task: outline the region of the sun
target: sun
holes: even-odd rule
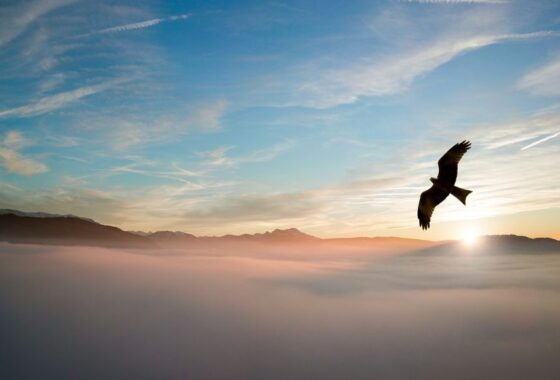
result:
[[[477,243],[478,235],[475,231],[471,230],[468,230],[464,232],[463,237],[462,239],[465,244],[471,246]]]

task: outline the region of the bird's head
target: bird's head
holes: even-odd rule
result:
[[[433,177],[432,178],[431,176],[430,181],[435,184],[437,181],[437,179]]]

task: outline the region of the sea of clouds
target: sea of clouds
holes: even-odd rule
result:
[[[256,380],[305,379],[547,379],[560,374],[560,256],[532,254],[516,255],[486,253],[483,248],[467,248],[445,255],[416,254],[386,255],[365,252],[309,251],[304,247],[203,250],[187,252],[175,251],[121,250],[81,247],[35,246],[0,244],[0,379],[56,379],[67,378],[94,379],[130,378],[139,379],[252,379]]]

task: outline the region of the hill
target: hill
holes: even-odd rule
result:
[[[447,255],[450,254],[463,254],[466,252],[474,252],[484,254],[537,254],[560,253],[560,241],[550,238],[530,238],[525,236],[513,235],[487,235],[479,237],[474,245],[470,246],[461,241],[452,241],[443,243],[432,247],[428,247],[417,252],[423,254]]]
[[[409,251],[425,254],[443,254],[464,252],[467,248],[464,243],[459,241],[443,242],[393,237],[319,238],[305,233],[295,228],[273,230],[268,232],[251,234],[198,237],[192,234],[178,231],[136,232],[127,232],[116,227],[100,224],[90,219],[72,215],[59,215],[40,212],[28,213],[16,210],[0,209],[0,241],[16,243],[68,245],[80,245],[110,247],[145,248],[166,248],[181,249],[211,247],[225,247],[249,245],[286,247],[287,246],[312,248],[318,250],[333,249],[399,252]],[[540,238],[532,239],[524,236],[510,235],[494,235],[479,238],[477,245],[468,249],[489,253],[498,252],[520,253],[543,252],[560,252],[560,241],[548,238]]]
[[[0,215],[0,240],[12,243],[71,245],[81,245],[111,247],[150,248],[155,248],[156,244],[150,239],[127,232],[115,227],[99,224],[91,220],[69,215],[59,215],[39,213],[32,213],[28,214],[21,212],[14,213],[13,210],[1,210]]]
[[[178,248],[182,247],[186,245],[190,245],[196,242],[198,238],[191,234],[183,232],[177,231],[159,231],[151,233],[144,233],[140,232],[135,234],[141,234],[147,238],[155,242],[158,246],[163,247]]]

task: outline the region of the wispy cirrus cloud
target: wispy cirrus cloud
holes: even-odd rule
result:
[[[394,54],[383,58],[369,59],[367,63],[361,63],[344,69],[322,71],[319,78],[303,84],[299,89],[299,94],[305,94],[304,99],[312,99],[306,101],[307,105],[322,108],[355,102],[361,96],[382,96],[393,95],[406,91],[416,79],[432,71],[463,54],[492,45],[509,42],[560,36],[560,32],[554,31],[539,31],[530,33],[484,34],[476,34],[469,36],[444,37],[412,50]]]
[[[528,91],[531,95],[550,96],[555,96],[560,95],[560,57],[556,57],[556,59],[526,74],[518,81],[517,86],[520,89]]]
[[[278,155],[294,146],[294,142],[290,140],[286,140],[264,149],[258,150],[245,155],[235,156],[228,156],[227,152],[235,148],[231,146],[221,147],[210,151],[200,152],[197,154],[203,158],[203,166],[212,168],[227,167],[236,167],[241,164],[248,163],[262,162],[271,160],[277,157]]]
[[[184,183],[192,183],[191,179],[203,177],[206,173],[203,171],[197,171],[185,169],[176,165],[171,169],[163,170],[149,169],[144,166],[146,165],[133,163],[133,164],[118,166],[110,169],[104,174],[107,176],[129,173],[150,177],[157,178],[167,179]]]
[[[373,48],[360,50],[357,54],[353,50],[350,59],[330,55],[315,57],[292,72],[282,76],[294,80],[270,85],[273,89],[291,85],[291,95],[284,102],[278,101],[277,106],[304,106],[322,109],[356,102],[362,97],[386,97],[400,94],[409,90],[415,81],[432,73],[442,66],[464,55],[494,45],[559,37],[560,31],[545,30],[523,33],[516,32],[515,24],[509,15],[509,7],[493,7],[489,8],[469,7],[458,9],[443,7],[436,9],[428,9],[424,7],[407,7],[402,5],[382,8],[366,23]]]
[[[45,164],[24,156],[18,151],[22,148],[30,144],[30,141],[17,131],[9,131],[4,136],[2,143],[0,143],[0,155],[1,165],[9,172],[24,176],[28,176],[46,172],[48,169]]]
[[[66,79],[64,74],[62,73],[57,73],[52,75],[51,75],[39,84],[39,92],[42,93],[49,92],[64,83],[65,79]]]
[[[170,110],[165,114],[157,112],[139,117],[138,112],[109,112],[105,115],[100,116],[93,114],[85,120],[79,121],[78,125],[85,130],[96,130],[102,134],[101,138],[110,146],[116,150],[124,150],[136,146],[165,143],[191,133],[203,133],[219,131],[222,127],[222,120],[227,111],[228,102],[224,100],[201,102],[191,106],[185,111],[184,106]]]
[[[147,28],[166,22],[172,21],[185,20],[192,16],[189,14],[180,14],[172,16],[163,18],[156,18],[134,23],[120,25],[103,29],[90,33],[86,35],[104,34],[122,32],[140,29]]]
[[[480,144],[486,149],[492,150],[509,148],[509,147],[521,144],[536,139],[541,139],[543,136],[555,134],[558,130],[558,126],[560,123],[560,113],[554,112],[541,115],[537,115],[518,120],[482,126],[469,133],[472,139],[480,141]]]
[[[46,165],[30,158],[25,157],[15,150],[2,147],[0,147],[0,158],[2,161],[2,166],[9,172],[25,176],[33,175],[45,172],[48,170]]]
[[[35,102],[27,105],[0,111],[0,118],[17,117],[30,117],[46,113],[63,107],[69,104],[84,98],[106,90],[118,84],[124,83],[127,79],[116,79],[94,85],[81,87],[73,90],[67,91],[52,95],[46,96]]]
[[[228,102],[224,100],[217,100],[219,101],[198,104],[188,116],[184,124],[190,129],[196,129],[210,131],[214,131],[221,128],[221,120],[228,106]]]
[[[209,187],[206,183],[206,179],[210,177],[213,172],[219,169],[228,168],[239,168],[242,164],[265,162],[274,159],[283,152],[291,148],[294,144],[291,140],[286,140],[266,148],[257,150],[243,155],[233,156],[228,156],[226,153],[234,147],[223,147],[208,151],[196,153],[200,160],[196,162],[190,162],[188,168],[176,162],[170,164],[151,160],[147,160],[139,156],[125,156],[126,163],[103,169],[96,169],[96,172],[90,175],[86,175],[78,178],[79,180],[96,179],[112,177],[120,175],[136,175],[146,177],[157,178],[192,185],[193,189],[197,188],[204,189]],[[69,157],[62,157],[68,159],[73,159]]]
[[[2,21],[0,24],[0,46],[5,45],[27,30],[27,28],[43,15],[60,8],[76,2],[78,0],[34,0],[36,1],[20,2],[11,6],[4,6],[0,7],[0,11],[2,14]]]
[[[9,147],[13,149],[19,149],[25,146],[30,144],[30,142],[21,132],[17,131],[13,130],[15,131],[9,131],[4,135],[4,139],[3,140],[2,145]]]
[[[369,213],[381,204],[377,202],[382,196],[377,193],[387,191],[404,180],[395,178],[368,178],[298,191],[272,192],[260,192],[238,189],[234,194],[230,191],[209,195],[204,194],[195,200],[191,197],[189,203],[185,204],[178,215],[177,210],[169,210],[176,221],[176,225],[180,225],[189,230],[208,231],[219,234],[226,232],[243,233],[257,226],[264,229],[275,228],[286,228],[296,226],[307,228],[330,226],[339,234],[346,226],[359,224],[373,226],[378,215],[373,215]],[[401,193],[383,205],[394,203],[398,197],[403,198]]]
[[[304,193],[289,193],[267,194],[250,193],[246,194],[227,195],[222,197],[208,199],[193,206],[184,214],[183,223],[193,226],[209,226],[214,223],[229,225],[234,225],[239,223],[275,221],[302,219],[321,209],[321,203]]]
[[[227,147],[222,147],[214,149],[209,151],[199,152],[198,155],[204,159],[204,165],[210,167],[224,167],[233,166],[234,162],[231,158],[226,155],[227,151],[231,150],[233,147],[229,146]]]

